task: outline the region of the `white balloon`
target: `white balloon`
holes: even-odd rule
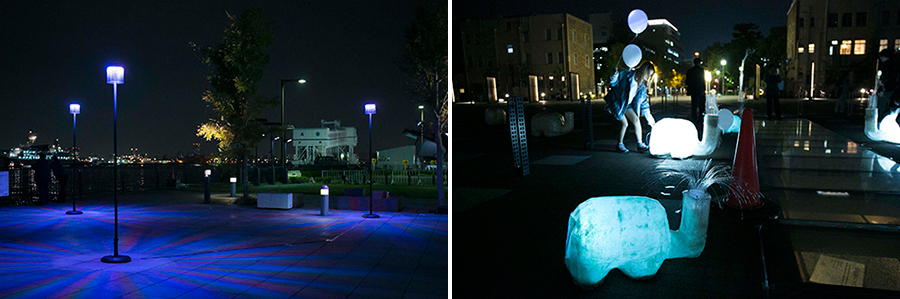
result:
[[[724,108],[718,111],[718,127],[723,131],[727,131],[730,126],[731,128],[731,126],[733,122],[733,116],[732,118],[733,113],[728,109]]]
[[[642,32],[647,28],[648,24],[648,18],[645,12],[639,9],[633,9],[629,14],[627,18],[628,25],[632,32],[636,34],[640,34]]]
[[[624,49],[622,54],[623,56],[623,60],[627,66],[632,68],[638,65],[642,58],[642,52],[639,47],[633,44],[628,44]]]

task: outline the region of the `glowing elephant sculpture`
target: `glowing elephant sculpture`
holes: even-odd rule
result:
[[[487,108],[485,111],[485,120],[486,124],[491,125],[505,124],[507,121],[507,112],[502,108],[495,107],[491,108]]]
[[[543,135],[548,137],[552,137],[570,133],[574,127],[574,112],[565,112],[565,117],[559,113],[551,112],[544,112],[536,115],[532,118],[531,125],[531,132],[533,136],[539,136]]]
[[[866,113],[865,124],[864,124],[866,136],[873,141],[882,141],[894,143],[900,143],[900,126],[897,122],[898,110],[894,110],[883,118],[880,123],[877,123],[878,109],[876,108],[867,108]]]
[[[601,283],[610,270],[618,268],[626,275],[634,279],[648,279],[654,277],[665,259],[698,257],[705,247],[710,201],[709,194],[701,190],[684,190],[683,195],[681,225],[677,231],[670,230],[665,210],[659,202],[650,198],[639,196],[617,196],[592,198],[582,203],[570,214],[566,243],[565,264],[572,275],[576,284],[585,288],[593,288]]]

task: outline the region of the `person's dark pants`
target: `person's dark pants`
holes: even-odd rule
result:
[[[68,179],[68,175],[63,175],[59,177],[58,176],[59,189],[57,199],[58,202],[65,202],[67,197],[67,191],[66,193]]]
[[[38,188],[39,194],[39,204],[43,205],[48,204],[50,203],[49,181],[45,182],[38,181],[36,184]]]
[[[773,111],[776,118],[781,120],[781,114],[779,94],[778,91],[766,91],[767,109],[767,116],[769,120],[773,119]]]
[[[705,97],[703,93],[694,92],[691,96],[691,119],[695,126],[699,126],[702,125],[703,118],[703,114],[705,110]]]

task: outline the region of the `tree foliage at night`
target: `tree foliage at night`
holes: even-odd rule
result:
[[[257,95],[259,82],[263,74],[263,68],[269,61],[269,56],[266,52],[273,41],[274,35],[270,21],[266,19],[262,9],[251,9],[242,12],[239,17],[227,14],[231,22],[225,31],[225,35],[221,43],[214,47],[204,47],[191,43],[192,47],[203,55],[203,63],[213,67],[215,72],[207,78],[212,88],[205,92],[202,99],[214,110],[218,118],[203,124],[198,128],[197,135],[209,140],[218,140],[219,158],[241,159],[242,163],[242,177],[244,188],[244,198],[248,198],[247,151],[262,140],[263,127],[256,119],[261,111],[276,105],[275,98],[267,98]]]
[[[712,71],[721,68],[720,61],[724,59],[727,63],[724,69],[725,73],[732,81],[726,85],[730,88],[736,89],[739,84],[739,67],[748,49],[753,53],[746,58],[745,69],[744,89],[746,94],[752,94],[755,86],[751,83],[755,81],[755,65],[759,65],[761,69],[761,76],[765,76],[766,68],[773,67],[779,68],[784,73],[786,55],[785,51],[786,45],[786,38],[784,27],[776,27],[771,29],[769,36],[763,36],[756,24],[750,23],[740,23],[733,26],[732,40],[724,44],[717,42],[705,49],[701,54],[706,68]]]
[[[411,77],[407,84],[410,92],[417,96],[418,102],[425,105],[432,113],[434,117],[433,125],[435,140],[438,150],[437,169],[438,181],[443,182],[442,166],[444,154],[442,150],[443,144],[441,136],[447,131],[448,119],[448,94],[447,90],[448,56],[448,14],[446,1],[419,0],[416,6],[413,20],[407,25],[405,35],[406,41],[403,52],[403,61],[399,68]],[[439,188],[439,199],[443,199],[443,188]]]

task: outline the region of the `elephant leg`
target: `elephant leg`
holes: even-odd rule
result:
[[[620,270],[627,276],[633,279],[642,280],[653,278],[661,266],[664,260],[663,256],[659,255],[651,258],[629,262],[619,267]]]

